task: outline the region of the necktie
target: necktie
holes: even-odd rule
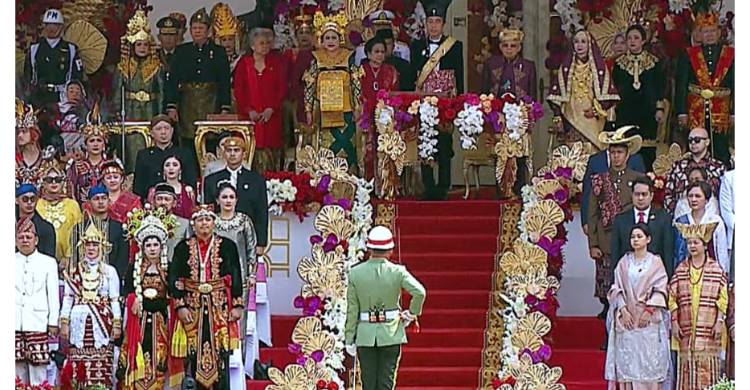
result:
[[[645,213],[643,211],[639,211],[638,214],[638,223],[645,223]]]

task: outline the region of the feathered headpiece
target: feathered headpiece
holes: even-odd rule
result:
[[[92,137],[102,137],[106,141],[108,140],[109,132],[109,128],[103,123],[100,115],[99,104],[95,103],[93,108],[89,114],[87,115],[86,122],[82,127],[79,132],[81,133],[85,140],[87,140]]]
[[[37,118],[34,111],[33,106],[29,105],[25,105],[21,99],[17,98],[15,99],[16,106],[16,128],[31,128],[37,126]]]
[[[688,224],[676,223],[675,226],[680,233],[686,240],[691,239],[699,239],[705,243],[707,243],[711,240],[714,230],[718,224],[716,221],[711,223],[703,224]]]
[[[238,34],[240,26],[239,21],[233,13],[228,5],[220,2],[214,6],[211,12],[212,28],[214,36],[217,40],[222,37],[231,36],[235,36]]]
[[[313,26],[315,30],[316,37],[320,40],[327,31],[333,31],[340,35],[343,39],[348,21],[346,15],[343,13],[338,13],[334,15],[326,16],[320,11],[316,11],[313,22]]]
[[[133,16],[128,22],[127,27],[127,31],[125,37],[128,43],[132,44],[138,41],[151,41],[151,33],[148,19],[144,10],[138,8]]]

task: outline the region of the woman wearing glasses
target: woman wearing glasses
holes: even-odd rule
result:
[[[64,170],[56,160],[52,159],[46,161],[41,165],[43,186],[41,197],[37,204],[36,209],[40,216],[52,224],[54,228],[56,237],[56,244],[55,257],[64,267],[65,263],[63,260],[69,258],[70,254],[70,236],[74,226],[82,220],[82,216],[80,208],[77,202],[69,197],[65,190],[65,175]]]

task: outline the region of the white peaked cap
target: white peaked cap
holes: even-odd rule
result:
[[[389,250],[394,248],[394,244],[393,235],[391,231],[387,227],[383,226],[375,226],[369,233],[366,243],[367,248],[371,249],[380,250]]]
[[[56,9],[48,9],[45,13],[43,20],[43,23],[56,24],[64,24],[63,13]]]

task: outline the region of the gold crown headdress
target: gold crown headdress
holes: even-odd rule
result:
[[[236,36],[239,31],[239,21],[233,13],[228,5],[220,2],[214,6],[211,12],[212,28],[214,36],[217,40],[222,37],[231,36]]]
[[[77,246],[81,260],[84,256],[84,244],[89,243],[96,243],[100,245],[102,249],[100,253],[100,258],[104,261],[108,260],[106,254],[110,252],[112,245],[106,238],[104,234],[97,226],[97,224],[94,219],[91,219],[87,228],[77,244]],[[73,267],[75,264],[71,264]]]
[[[104,125],[102,122],[98,103],[95,103],[93,109],[87,116],[86,122],[81,129],[80,133],[81,132],[85,140],[95,136],[102,137],[106,142],[109,135],[109,131],[108,126]]]
[[[191,217],[191,221],[201,217],[208,216],[214,219],[218,218],[214,211],[214,205],[208,205],[202,204],[194,207]]]
[[[125,37],[128,43],[132,44],[138,41],[150,41],[151,39],[150,26],[144,10],[138,8],[133,16],[127,23],[127,31]]]
[[[151,236],[155,236],[163,243],[169,238],[174,236],[177,225],[175,216],[161,208],[154,208],[148,203],[141,209],[136,209],[127,214],[128,219],[124,227],[128,240],[134,240],[141,246],[144,240]]]
[[[714,230],[717,226],[719,222],[711,222],[713,223],[701,224],[688,224],[676,223],[675,226],[680,233],[686,240],[691,239],[699,239],[706,243],[707,243],[711,240]]]
[[[707,13],[702,13],[698,15],[695,19],[695,23],[697,27],[712,27],[719,26],[719,18],[718,14],[713,12]]]
[[[525,35],[523,31],[519,30],[505,29],[500,34],[500,42],[516,41],[521,42],[523,41]]]
[[[343,13],[339,13],[334,15],[326,16],[321,11],[317,11],[314,17],[313,24],[316,36],[319,40],[328,31],[333,31],[340,35],[343,39],[348,21],[346,15]]]
[[[28,128],[35,127],[37,123],[37,118],[34,112],[33,106],[29,105],[25,105],[22,99],[16,98],[15,102],[16,106],[16,128]]]

